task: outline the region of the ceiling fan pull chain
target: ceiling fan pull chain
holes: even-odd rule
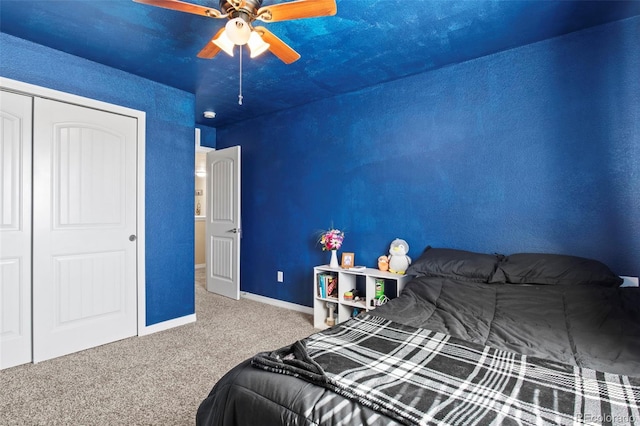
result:
[[[239,92],[238,101],[239,105],[243,105],[242,104],[243,97],[242,92],[242,46],[241,44],[239,47]]]

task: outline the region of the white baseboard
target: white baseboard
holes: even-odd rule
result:
[[[308,314],[313,315],[313,308],[280,300],[267,297],[246,292],[241,292],[241,297],[244,298],[272,305]]]
[[[204,264],[197,264],[195,265],[195,269],[201,269],[206,267],[206,263]]]
[[[196,313],[187,315],[148,326],[142,327],[139,331],[138,335],[141,336],[147,335],[166,330],[173,328],[191,323],[196,322]]]

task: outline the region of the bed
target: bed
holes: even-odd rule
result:
[[[400,295],[384,305],[282,348],[259,354],[232,369],[218,382],[198,408],[196,419],[198,425],[263,425],[528,424],[640,424],[640,290],[635,287],[619,287],[623,280],[601,262],[576,256],[534,253],[520,253],[507,256],[428,247],[406,272],[413,276]]]

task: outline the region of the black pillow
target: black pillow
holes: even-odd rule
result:
[[[421,255],[421,256],[412,263],[406,272],[408,275],[438,277],[451,278],[466,281],[487,283],[493,277],[496,267],[501,256],[477,253],[455,249],[435,248],[428,246]]]
[[[604,264],[596,260],[568,255],[533,253],[517,253],[504,258],[499,264],[495,275],[503,275],[507,283],[522,284],[574,285],[595,284],[610,287],[618,287],[624,280],[615,274]]]

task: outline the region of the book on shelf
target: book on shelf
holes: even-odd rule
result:
[[[329,275],[331,276],[326,277],[326,297],[331,298],[337,298],[338,296],[338,288],[337,283],[338,279],[337,276]]]
[[[338,296],[337,284],[338,278],[334,275],[326,273],[321,273],[323,274],[318,274],[317,278],[318,296],[321,298],[337,298]]]
[[[318,296],[324,299],[325,295],[325,291],[326,287],[325,284],[325,280],[326,274],[320,274],[317,276],[318,284],[317,282],[318,288]]]

